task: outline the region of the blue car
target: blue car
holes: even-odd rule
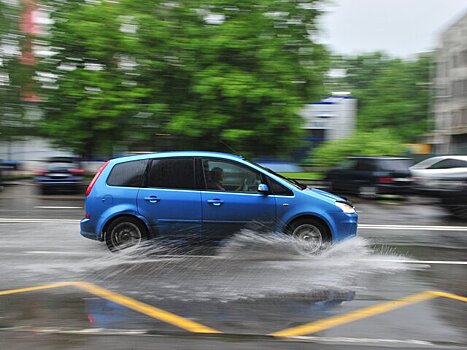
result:
[[[282,232],[292,235],[309,243],[311,249],[317,250],[326,244],[343,240],[356,235],[358,216],[352,204],[343,198],[317,189],[313,189],[235,155],[211,152],[186,151],[148,154],[118,158],[106,162],[99,170],[87,188],[85,203],[85,218],[81,220],[81,233],[84,237],[105,242],[111,251],[116,251],[140,244],[144,240],[154,238],[206,242],[218,242],[230,237],[252,223],[267,232]]]

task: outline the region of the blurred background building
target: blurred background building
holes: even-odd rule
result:
[[[356,112],[357,106],[356,99],[348,93],[332,93],[334,94],[318,102],[313,102],[306,105],[302,111],[301,114],[305,121],[303,128],[306,129],[306,140],[311,142],[316,145],[323,141],[334,140],[342,138],[351,137],[354,133],[356,121]]]
[[[463,17],[454,23],[441,34],[441,41],[436,60],[437,69],[436,70],[435,84],[436,98],[434,102],[435,124],[435,135],[436,153],[449,154],[463,154],[467,153],[467,12]]]

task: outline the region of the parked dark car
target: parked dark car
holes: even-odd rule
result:
[[[0,158],[0,193],[2,190],[6,180],[10,177],[11,173],[15,171],[20,170],[20,162],[11,160],[1,160]]]
[[[78,158],[72,157],[51,157],[45,161],[41,168],[36,172],[35,181],[38,186],[41,193],[46,194],[59,191],[62,192],[70,192],[77,193],[82,190],[84,171]]]
[[[353,193],[365,198],[375,198],[379,195],[384,194],[390,194],[403,195],[411,192],[413,181],[409,169],[411,162],[411,158],[387,157],[350,157],[339,166],[331,169],[326,174],[325,179],[331,192],[344,193]]]
[[[0,192],[3,191],[4,179],[4,168],[3,163],[0,159]]]
[[[463,220],[467,220],[467,174],[460,176],[455,176],[440,178],[436,179],[436,182],[429,192],[425,191],[420,193],[421,194],[438,199],[442,207],[443,207],[454,216]]]

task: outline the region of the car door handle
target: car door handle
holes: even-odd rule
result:
[[[160,199],[155,196],[146,196],[148,197],[144,197],[144,200],[150,203],[156,203],[160,202]]]
[[[219,206],[223,204],[224,202],[222,200],[218,199],[213,199],[211,200],[206,201],[208,202],[208,203],[213,205],[214,206]]]

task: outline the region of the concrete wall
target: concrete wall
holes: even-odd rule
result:
[[[443,32],[440,38],[440,43],[436,58],[436,69],[434,82],[435,90],[434,112],[435,114],[435,149],[436,153],[450,154],[459,153],[467,154],[467,50],[467,14]]]

